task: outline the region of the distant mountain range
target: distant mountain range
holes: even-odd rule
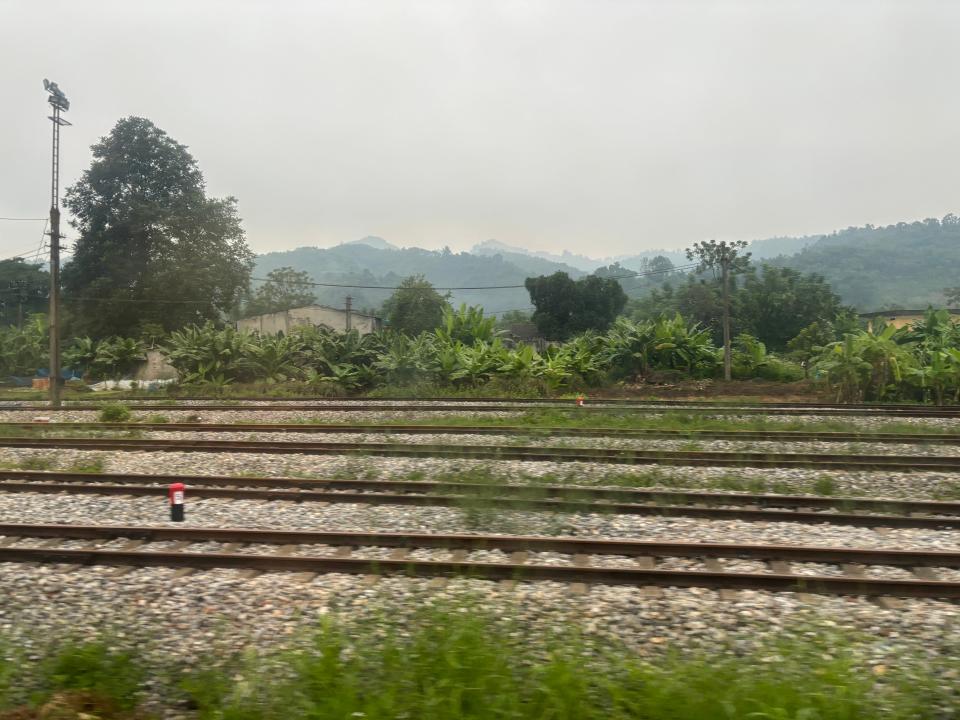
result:
[[[366,287],[316,287],[319,303],[339,307],[349,293],[356,309],[376,310],[405,276],[422,274],[437,287],[518,286],[491,290],[472,289],[451,291],[451,302],[482,305],[490,313],[531,307],[523,283],[527,277],[563,271],[575,279],[616,262],[628,270],[641,270],[645,261],[660,254],[680,266],[688,263],[683,250],[657,250],[600,259],[564,251],[559,254],[531,250],[490,240],[477,244],[469,252],[431,251],[418,248],[400,248],[379,237],[371,236],[329,248],[306,247],[258,256],[254,276],[261,279],[269,271],[286,265],[308,272],[315,282]],[[878,228],[869,225],[822,235],[798,237],[776,237],[752,242],[748,249],[756,260],[823,275],[846,302],[863,311],[900,307],[921,308],[929,304],[943,304],[943,288],[960,285],[960,222],[951,214],[942,221],[933,219]]]

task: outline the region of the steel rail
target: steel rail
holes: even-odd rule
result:
[[[312,478],[248,476],[95,473],[80,473],[20,470],[0,470],[0,481],[20,480],[29,482],[134,485],[183,483],[192,489],[202,487],[347,491],[427,495],[446,494],[483,499],[494,498],[501,499],[518,498],[530,500],[559,499],[582,503],[601,500],[630,504],[650,502],[660,505],[693,504],[715,506],[758,506],[763,508],[816,509],[846,512],[857,510],[884,513],[919,513],[941,517],[960,516],[960,502],[928,500],[881,499],[858,497],[838,497],[765,493],[693,491],[662,488],[602,487],[547,484],[500,484],[426,480],[376,480],[357,478]]]
[[[274,572],[337,573],[423,577],[450,576],[489,580],[576,582],[594,584],[751,590],[873,596],[892,596],[953,599],[960,598],[960,583],[927,579],[889,580],[848,576],[813,576],[788,574],[669,570],[457,561],[394,559],[373,560],[345,557],[268,555],[216,552],[101,550],[18,547],[0,547],[0,562],[54,563],[78,566],[98,565],[211,569],[227,568]]]
[[[586,462],[639,465],[765,467],[812,467],[833,469],[913,471],[917,470],[951,472],[960,470],[960,457],[873,455],[852,454],[838,455],[803,453],[751,453],[698,451],[694,452],[596,448],[408,444],[394,443],[344,443],[97,438],[27,437],[0,437],[0,447],[128,451],[235,452],[239,453],[353,455],[397,457]]]
[[[78,421],[49,424],[33,422],[0,422],[0,429],[35,430],[46,431],[63,430],[179,432],[295,433],[318,434],[372,433],[377,434],[462,434],[561,437],[606,437],[648,439],[708,439],[742,441],[827,442],[875,442],[879,443],[960,445],[960,434],[932,433],[894,433],[814,431],[747,430],[688,430],[613,428],[551,427],[508,425],[482,425],[476,426],[454,425],[343,424],[289,423],[213,423],[191,422],[157,423],[144,422],[112,423]]]
[[[0,536],[7,538],[26,538],[104,540],[127,539],[149,542],[171,541],[236,543],[275,545],[327,545],[345,547],[367,547],[484,550],[499,550],[505,552],[552,552],[571,555],[612,555],[630,557],[665,557],[776,560],[795,562],[906,567],[960,567],[960,551],[943,551],[830,547],[796,545],[680,542],[515,535],[320,531],[201,527],[138,526],[1,523]]]
[[[291,488],[260,489],[247,487],[215,487],[200,485],[187,488],[190,497],[241,500],[339,503],[462,508],[466,506],[489,506],[502,510],[634,515],[658,517],[679,517],[710,520],[734,520],[748,522],[781,522],[873,527],[917,528],[935,530],[960,530],[960,517],[871,514],[778,509],[757,509],[746,507],[720,507],[685,505],[670,505],[665,503],[583,502],[561,499],[537,499],[512,496],[508,497],[401,493],[332,491]],[[92,483],[0,481],[0,492],[54,494],[75,494],[164,498],[167,492],[166,487],[154,485]]]
[[[399,396],[382,396],[374,398],[349,396],[289,396],[285,397],[239,396],[219,397],[179,395],[162,398],[171,402],[259,402],[267,403],[318,402],[328,402],[344,404],[355,404],[383,402],[484,403],[497,403],[570,406],[575,404],[575,398],[505,397],[487,396],[483,397],[430,396],[414,398]],[[697,399],[686,399],[593,397],[588,395],[584,398],[587,405],[621,405],[702,406],[777,407],[831,409],[943,409],[960,411],[960,405],[939,406],[919,403],[841,403],[786,401],[731,401],[720,398],[711,400]],[[147,406],[156,400],[141,396],[133,397],[120,396],[99,401],[103,403],[123,402],[129,404],[141,404]],[[8,400],[0,402],[29,402]]]
[[[748,414],[917,417],[946,418],[960,418],[960,409],[932,406],[901,409],[895,406],[881,408],[835,407],[793,407],[782,405],[750,406],[728,405],[680,406],[597,404],[578,407],[571,403],[534,405],[530,404],[485,404],[451,403],[427,405],[356,404],[295,404],[278,402],[265,405],[224,404],[187,405],[169,404],[148,404],[133,406],[135,410],[178,411],[239,411],[250,412],[273,411],[324,412],[438,412],[526,412],[540,408],[582,413],[618,411],[642,412],[646,410],[657,413],[674,412],[721,415],[741,415]],[[15,411],[40,411],[46,414],[73,411],[100,410],[103,404],[74,404],[55,409],[42,406],[0,405],[0,410]]]

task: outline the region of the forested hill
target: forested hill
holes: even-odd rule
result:
[[[769,262],[805,272],[822,274],[844,301],[862,311],[871,311],[895,307],[915,309],[945,304],[944,288],[960,286],[960,219],[951,214],[941,220],[931,219],[882,227],[867,226],[847,229],[823,236],[796,254],[777,257]]]
[[[467,287],[513,285],[523,286],[526,277],[563,271],[575,278],[582,277],[585,273],[565,264],[530,256],[515,256],[511,253],[492,255],[475,255],[467,252],[454,253],[449,250],[431,251],[415,248],[396,249],[378,238],[370,238],[329,248],[303,247],[289,251],[268,253],[257,257],[254,278],[264,278],[267,272],[286,265],[307,272],[315,282],[336,284],[387,287],[397,286],[405,277],[421,273],[437,287]],[[451,302],[481,305],[489,312],[530,308],[528,291],[521,287],[514,289],[483,291],[458,291],[452,293]],[[315,287],[314,291],[320,304],[342,307],[346,294],[353,296],[353,306],[358,309],[376,309],[391,295],[390,291],[355,288],[335,288]]]
[[[880,227],[868,225],[819,236],[771,238],[750,243],[753,259],[824,276],[845,303],[865,312],[896,307],[913,309],[945,304],[944,288],[960,286],[960,219],[951,214],[941,220],[933,219]],[[561,269],[575,279],[585,274],[583,270],[544,255],[488,241],[474,248],[474,252],[429,251],[417,248],[400,249],[379,238],[366,238],[330,248],[305,247],[258,256],[254,276],[261,279],[271,270],[288,265],[308,273],[314,281],[334,284],[391,287],[410,275],[422,274],[437,287],[468,287],[498,285],[522,285],[527,277],[551,274]],[[452,302],[481,305],[491,313],[531,307],[525,288],[503,290],[453,292]],[[357,309],[378,309],[391,292],[357,288],[319,288],[314,288],[320,303],[340,307],[349,292]],[[643,254],[620,261],[624,269],[639,269]],[[678,264],[686,261],[678,251],[660,251]],[[581,265],[585,257],[567,254],[570,260]]]

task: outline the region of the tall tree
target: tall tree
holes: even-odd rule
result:
[[[748,243],[742,240],[731,242],[710,240],[697,243],[686,250],[687,259],[699,261],[698,272],[711,269],[720,275],[723,310],[722,320],[724,356],[724,379],[728,381],[732,380],[731,335],[730,319],[731,315],[730,300],[730,278],[732,274],[745,270],[749,264],[750,253],[743,252]]]
[[[316,296],[311,289],[311,281],[308,273],[286,266],[268,272],[266,282],[254,291],[244,308],[244,315],[250,316],[283,311],[293,308],[302,307],[316,303]]]
[[[246,243],[233,196],[218,200],[206,197],[204,179],[196,161],[183,146],[145,118],[132,117],[123,119],[92,148],[94,160],[81,179],[66,192],[65,204],[75,217],[73,225],[79,232],[72,259],[63,270],[64,297],[71,332],[96,337],[111,335],[135,335],[143,325],[162,325],[167,331],[191,323],[219,319],[236,305],[248,285],[253,256]]]
[[[24,322],[32,314],[45,312],[47,308],[49,288],[49,272],[39,264],[28,263],[20,257],[0,261],[0,325],[15,325],[22,327]]]
[[[531,302],[536,308],[532,318],[541,333],[549,339],[564,340],[575,334],[591,329],[602,332],[607,329],[626,304],[627,297],[617,280],[591,275],[574,282],[566,273],[558,271],[552,275],[526,279],[525,285],[530,295]]]
[[[740,331],[747,331],[759,338],[771,349],[780,351],[805,327],[817,321],[832,321],[842,310],[839,297],[819,274],[803,274],[797,271],[764,264],[760,273],[752,269],[744,275],[742,284],[736,293],[735,314]]]
[[[383,305],[383,311],[388,324],[393,329],[412,336],[435,329],[441,325],[445,310],[449,308],[448,295],[441,295],[434,288],[421,274],[404,278],[399,287]]]

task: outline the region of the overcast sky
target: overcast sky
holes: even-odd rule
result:
[[[257,252],[308,245],[326,246],[372,234],[401,245],[463,249],[488,238],[541,250],[571,250],[596,256],[686,245],[705,238],[746,239],[820,232],[865,223],[882,224],[960,211],[959,2],[911,0],[654,2],[551,0],[529,2],[489,0],[286,2],[0,0],[0,216],[43,217],[49,208],[49,132],[42,78],[56,80],[71,99],[70,126],[63,131],[63,182],[70,185],[90,162],[89,147],[122,116],[143,115],[190,148],[206,177],[210,195],[236,195],[250,244]],[[0,221],[0,257],[39,244],[43,223]]]

